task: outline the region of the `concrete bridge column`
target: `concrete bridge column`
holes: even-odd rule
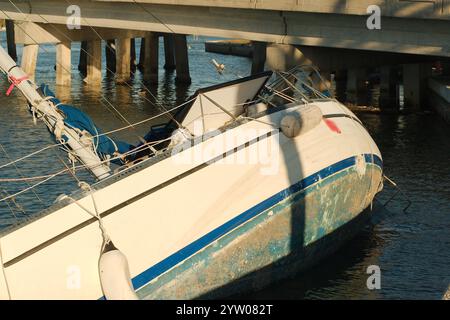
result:
[[[116,84],[124,84],[130,80],[130,71],[131,73],[130,64],[130,59],[131,43],[130,38],[125,38],[121,39],[116,39]]]
[[[403,75],[404,97],[404,104],[406,108],[410,108],[415,111],[425,108],[427,105],[427,101],[426,97],[428,88],[427,79],[431,76],[432,72],[431,64],[427,63],[423,63],[421,64],[409,64],[403,65]]]
[[[270,70],[279,71],[286,71],[297,65],[304,64],[305,60],[304,56],[298,48],[292,45],[284,44],[268,44],[266,51],[266,68]],[[310,64],[311,61],[308,60]]]
[[[101,67],[102,63],[101,56],[102,58],[101,51],[101,40],[92,40],[88,42],[87,49],[87,71],[85,80],[88,84],[93,85],[93,87],[100,85],[101,81]]]
[[[130,69],[133,74],[136,70],[137,63],[136,62],[136,53],[135,40],[136,39],[132,38],[130,40]]]
[[[367,105],[367,98],[368,96],[366,80],[367,82],[367,70],[363,68],[352,68],[347,71],[347,102],[353,105]]]
[[[164,34],[163,37],[164,41],[164,45],[165,59],[164,69],[169,70],[174,70],[176,67],[175,63],[174,48],[174,39],[173,34]]]
[[[176,69],[177,75],[175,79],[176,83],[191,84],[191,79],[189,71],[188,49],[187,46],[186,35],[179,34],[175,34],[174,37],[175,56],[176,64]]]
[[[80,51],[80,55],[79,60],[78,69],[81,73],[81,74],[85,76],[87,72],[87,48],[88,44],[87,41],[81,41]]]
[[[71,82],[71,42],[61,42],[56,45],[56,84],[63,86],[70,86]]]
[[[394,108],[398,107],[397,73],[397,69],[392,66],[382,66],[380,69],[380,93],[379,104],[380,108]]]
[[[116,71],[116,58],[115,41],[114,39],[110,39],[106,41],[105,49],[105,53],[106,63],[107,73],[115,73]]]
[[[154,32],[149,32],[145,39],[145,47],[144,52],[145,56],[143,70],[144,68],[144,80],[153,83],[158,83],[159,59],[159,35]]]
[[[142,73],[145,62],[145,38],[141,38],[140,49],[139,59],[139,63],[138,63],[137,67]]]
[[[7,41],[8,53],[11,57],[13,60],[17,62],[17,53],[15,40],[14,21],[12,20],[7,20],[5,21],[6,25],[6,37]]]
[[[334,80],[335,84],[334,92],[333,93],[337,100],[342,102],[344,103],[347,99],[346,91],[347,79],[347,71],[345,70],[339,70],[335,72]]]
[[[30,79],[34,80],[35,76],[35,71],[37,62],[39,47],[39,45],[35,44],[30,44],[28,45],[24,45],[23,50],[21,62],[21,67],[26,74],[27,74]]]
[[[253,41],[252,44],[253,53],[252,54],[252,64],[251,75],[256,74],[264,71],[266,59],[267,42]]]

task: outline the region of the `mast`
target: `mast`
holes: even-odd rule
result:
[[[0,47],[0,69],[7,75],[10,80],[22,93],[28,101],[35,112],[40,115],[50,131],[60,140],[63,135],[67,144],[72,151],[78,158],[98,179],[102,179],[110,175],[110,170],[108,165],[104,164],[95,152],[92,146],[92,139],[87,143],[85,138],[82,142],[79,134],[71,128],[65,125],[63,115],[59,113],[53,104],[49,101],[44,99],[38,92],[34,83],[28,79],[26,74],[7,53],[1,45]]]

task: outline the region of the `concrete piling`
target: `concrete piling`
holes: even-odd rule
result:
[[[116,84],[124,84],[130,80],[130,59],[131,43],[130,38],[125,38],[121,39],[116,39]]]
[[[88,45],[87,41],[81,41],[80,52],[78,68],[82,75],[86,75],[87,71],[87,53]]]
[[[139,61],[138,65],[137,66],[138,68],[142,73],[145,62],[145,38],[141,38],[140,50]]]
[[[92,40],[88,42],[87,66],[87,72],[85,80],[86,82],[95,86],[100,85],[101,81],[101,40]]]
[[[397,77],[397,69],[392,66],[382,66],[380,69],[380,93],[379,104],[381,108],[394,108],[398,106],[398,102]]]
[[[368,101],[368,96],[366,80],[367,82],[367,70],[363,68],[349,68],[347,74],[347,100],[349,104],[354,105],[367,105]]]
[[[12,59],[17,62],[17,53],[15,39],[14,21],[12,20],[7,20],[5,21],[6,25],[6,34],[8,53]]]
[[[172,34],[164,34],[163,36],[164,42],[164,46],[165,60],[164,69],[169,70],[174,70],[176,67],[175,63],[174,48],[174,39]]]
[[[116,71],[116,58],[115,41],[114,39],[110,39],[106,41],[105,49],[105,53],[106,63],[107,73],[115,73]]]
[[[189,71],[188,49],[187,46],[186,35],[176,34],[174,37],[175,59],[176,63],[176,69],[177,75],[175,81],[176,83],[187,84],[191,84],[191,79]]]
[[[56,84],[63,86],[70,86],[71,82],[71,42],[62,42],[57,44],[56,45]]]
[[[39,45],[35,44],[27,44],[29,45],[24,45],[23,50],[21,62],[21,67],[28,76],[30,79],[34,80],[35,76],[35,71],[37,62],[39,47]]]
[[[404,97],[404,104],[406,108],[409,108],[413,111],[417,111],[421,109],[426,107],[427,103],[426,97],[428,88],[427,79],[431,76],[432,72],[431,65],[428,63],[423,63],[421,64],[418,63],[414,64],[409,64],[403,65],[403,75]]]
[[[252,44],[253,53],[252,54],[252,60],[251,75],[256,74],[264,71],[266,59],[267,42],[253,41]]]
[[[145,38],[144,63],[143,70],[144,68],[144,80],[153,83],[158,83],[159,51],[159,37],[157,33],[153,32],[149,32]]]
[[[136,57],[136,53],[135,40],[136,39],[132,38],[130,40],[130,69],[133,74],[136,70],[137,66]]]

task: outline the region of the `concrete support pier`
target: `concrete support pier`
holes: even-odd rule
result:
[[[143,70],[144,68],[144,80],[153,83],[158,83],[159,59],[159,37],[157,33],[153,32],[149,32],[145,39],[145,48],[144,52],[145,56]]]
[[[187,46],[186,35],[176,34],[174,37],[175,56],[176,64],[176,69],[177,75],[175,79],[176,83],[187,84],[191,84],[191,79],[189,71],[189,67],[188,52]]]
[[[30,79],[34,80],[35,76],[35,71],[37,62],[39,47],[39,45],[35,44],[31,44],[27,45],[24,45],[23,50],[21,62],[21,67],[28,76]]]
[[[81,73],[81,74],[85,76],[87,73],[87,53],[88,45],[87,41],[81,41],[80,51],[80,55],[79,60],[78,69]]]
[[[131,73],[130,64],[130,52],[131,48],[130,44],[131,44],[130,38],[125,38],[121,39],[116,39],[116,84],[124,84],[130,80],[130,71]]]
[[[380,108],[388,108],[392,109],[398,107],[398,100],[397,77],[397,69],[392,66],[382,66],[380,69],[380,95],[379,102]]]
[[[63,86],[71,86],[71,42],[62,42],[57,44],[56,45],[56,84]]]
[[[116,58],[115,41],[114,39],[110,39],[106,41],[105,49],[105,53],[106,63],[107,73],[115,73],[116,71]]]
[[[421,64],[409,64],[403,65],[403,75],[404,97],[404,104],[406,108],[410,108],[412,111],[417,111],[426,107],[427,105],[427,96],[426,98],[428,87],[427,82],[428,78],[432,75],[432,71],[430,63],[423,63]]]
[[[88,51],[87,58],[87,72],[85,80],[88,84],[93,85],[93,87],[99,86],[101,82],[101,40],[90,40],[87,46],[88,48],[87,53]]]
[[[172,34],[164,34],[163,36],[164,42],[164,46],[165,60],[164,69],[171,71],[171,70],[175,70],[176,66],[175,64],[174,47],[174,38]]]
[[[136,54],[135,40],[136,39],[132,38],[130,40],[130,67],[131,73],[133,73],[135,72],[137,67]]]
[[[252,44],[253,51],[252,56],[252,62],[251,75],[256,74],[264,71],[265,66],[266,58],[267,43],[265,42],[253,41]]]
[[[14,21],[12,20],[5,20],[6,28],[6,37],[7,41],[8,53],[11,57],[13,60],[17,62],[17,53],[15,40]]]
[[[286,71],[297,65],[304,64],[304,57],[300,50],[296,47],[292,45],[286,44],[271,44],[267,46],[266,55],[266,68],[270,70],[279,71]]]
[[[367,82],[367,70],[363,68],[350,68],[347,73],[347,100],[349,104],[354,105],[367,105],[368,101],[368,94],[366,80]]]

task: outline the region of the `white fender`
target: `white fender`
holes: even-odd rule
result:
[[[322,121],[323,115],[319,107],[312,105],[307,105],[300,108],[296,111],[286,114],[281,120],[280,126],[283,134],[290,138],[294,138],[295,137],[306,133],[314,128]]]
[[[99,266],[100,279],[103,292],[107,300],[137,300],[138,298],[132,286],[127,257],[110,243],[107,250],[100,255]]]

